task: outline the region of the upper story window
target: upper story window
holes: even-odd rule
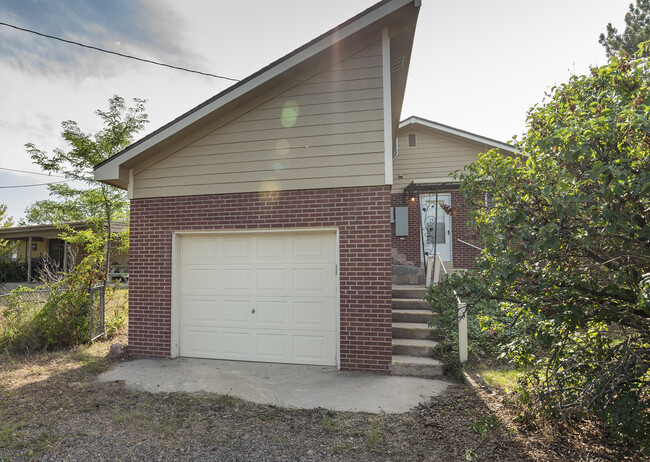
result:
[[[408,145],[409,147],[413,147],[416,146],[416,134],[409,134],[408,137]]]

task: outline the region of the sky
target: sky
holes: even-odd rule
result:
[[[527,109],[541,102],[546,91],[574,75],[587,73],[590,67],[606,64],[605,50],[597,41],[609,21],[621,31],[630,0],[422,0],[401,119],[414,115],[505,142],[524,133]],[[240,80],[376,3],[372,0],[182,0],[0,0],[0,22],[122,53]],[[107,108],[107,100],[116,93],[129,101],[135,98],[146,99],[150,123],[137,137],[144,136],[231,85],[230,81],[159,67],[55,41],[0,25],[0,202],[8,205],[8,215],[19,221],[28,205],[49,197],[46,186],[16,188],[12,186],[46,183],[60,178],[14,172],[5,169],[39,172],[23,146],[30,142],[43,151],[66,148],[60,137],[62,120],[76,120],[83,131],[92,133],[102,127],[94,111]]]

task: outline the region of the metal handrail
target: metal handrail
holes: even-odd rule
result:
[[[475,245],[465,241],[457,238],[457,241],[469,246],[480,251],[483,251],[484,249],[479,247]]]
[[[468,345],[467,322],[467,305],[460,300],[455,290],[453,290],[457,303],[458,324],[459,334],[459,358],[462,364],[468,360]],[[426,280],[427,287],[433,282],[437,284],[440,282],[441,270],[444,275],[448,274],[443,262],[439,254],[435,254],[435,258],[429,255],[427,257]]]

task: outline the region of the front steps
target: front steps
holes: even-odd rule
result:
[[[433,316],[428,303],[422,300],[426,292],[425,286],[393,286],[392,334],[393,338],[392,347],[392,363],[391,374],[396,375],[401,375],[421,377],[434,377],[442,375],[443,371],[442,363],[438,360],[433,358],[433,349],[437,344],[435,330],[428,326],[428,322]]]

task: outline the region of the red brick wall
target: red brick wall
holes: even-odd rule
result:
[[[340,263],[340,360],[341,369],[388,373],[391,361],[391,266],[390,243],[390,190],[388,186],[377,187],[348,188],[256,193],[173,197],[132,200],[130,222],[129,353],[137,356],[166,357],[170,356],[171,318],[171,291],[172,275],[171,252],[172,232],[178,230],[269,229],[319,227],[339,227]]]
[[[470,269],[474,268],[474,261],[479,251],[469,246],[458,241],[459,239],[476,245],[476,239],[475,232],[466,224],[470,221],[468,216],[469,210],[464,197],[458,190],[447,191],[451,196],[451,204],[455,213],[452,219],[452,250],[453,268]]]
[[[479,252],[471,247],[457,241],[457,238],[476,245],[475,233],[467,224],[469,220],[468,214],[469,209],[462,194],[456,189],[445,189],[438,192],[442,194],[450,194],[452,207],[456,214],[452,218],[452,256],[454,268],[469,269],[474,268],[474,261]],[[400,237],[395,235],[395,223],[391,227],[391,245],[399,253],[405,255],[408,260],[419,266],[421,259],[420,239],[421,227],[421,222],[419,206],[419,200],[411,201],[401,193],[391,194],[391,206],[403,206],[408,202],[409,235]]]

